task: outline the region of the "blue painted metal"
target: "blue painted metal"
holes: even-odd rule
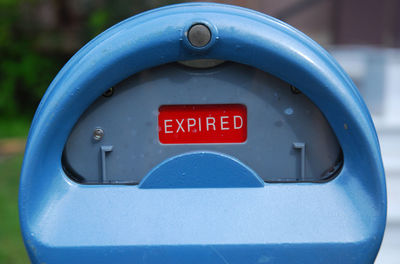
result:
[[[21,176],[19,205],[21,228],[32,263],[353,263],[372,263],[378,251],[384,233],[386,213],[386,191],[384,174],[377,137],[368,111],[353,83],[329,54],[313,41],[287,24],[262,14],[242,8],[215,4],[187,4],[166,7],[144,13],[126,20],[106,31],[82,48],[65,66],[50,85],[36,113],[29,135]],[[321,184],[306,183],[266,184],[261,188],[161,188],[145,189],[134,186],[81,185],[71,181],[64,173],[61,164],[61,156],[64,145],[73,126],[85,109],[100,95],[111,86],[141,70],[172,61],[199,58],[215,58],[251,65],[274,75],[296,86],[318,106],[327,118],[343,149],[344,163],[340,173],[334,180]],[[197,21],[212,25],[213,39],[210,45],[198,50],[188,47],[184,34],[187,27]]]
[[[236,159],[223,154],[210,152],[194,152],[176,156],[165,161],[154,168],[139,184],[139,188],[146,189],[177,188],[239,188],[264,187],[264,182],[256,173]],[[203,177],[209,175],[212,177]]]

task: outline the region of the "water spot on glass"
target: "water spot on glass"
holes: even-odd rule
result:
[[[286,108],[284,111],[285,114],[287,115],[291,115],[295,112],[294,111],[293,109],[289,107],[290,108]]]

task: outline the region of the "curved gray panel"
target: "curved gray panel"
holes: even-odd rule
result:
[[[154,167],[166,159],[189,151],[213,151],[227,154],[238,159],[255,171],[263,180],[273,182],[324,181],[330,178],[339,169],[341,158],[341,149],[332,130],[321,112],[308,98],[286,83],[267,73],[251,67],[229,62],[213,68],[196,69],[173,63],[144,71],[131,77],[114,87],[113,94],[108,97],[101,96],[84,113],[73,129],[65,146],[63,161],[64,168],[69,176],[79,182],[97,184],[137,184]],[[180,105],[197,104],[244,104],[247,108],[247,141],[243,143],[219,144],[160,144],[158,137],[158,110],[161,105]],[[94,132],[98,138],[94,140]],[[102,129],[95,132],[96,128]]]

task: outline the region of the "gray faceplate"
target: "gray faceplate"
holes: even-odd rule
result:
[[[293,89],[286,83],[269,74],[254,68],[229,62],[213,68],[205,69],[195,69],[174,63],[147,70],[133,76],[115,86],[111,97],[100,96],[85,112],[72,130],[64,150],[63,164],[67,174],[78,182],[96,184],[137,184],[155,166],[170,157],[187,152],[200,150],[220,152],[235,157],[254,170],[263,180],[273,182],[324,181],[330,178],[339,167],[341,159],[341,149],[328,123],[320,111],[307,97]],[[158,110],[161,105],[175,105],[177,104],[243,104],[247,106],[248,130],[247,142],[238,144],[198,144],[164,145],[158,142]],[[99,141],[92,136],[96,128],[101,128],[104,133]]]

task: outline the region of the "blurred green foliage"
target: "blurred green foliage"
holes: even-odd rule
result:
[[[25,29],[21,20],[21,0],[1,0],[0,5],[0,84],[1,95],[0,98],[0,111],[2,119],[12,119],[20,117],[28,118],[32,116],[34,109],[45,90],[51,79],[55,73],[57,65],[61,62],[55,58],[37,51],[34,45],[34,40],[31,34],[24,34]]]
[[[30,119],[23,116],[18,116],[20,117],[12,118],[0,118],[0,138],[27,138],[29,129],[31,120]]]
[[[22,162],[22,154],[14,157],[4,158],[0,160],[0,213],[1,217],[0,226],[0,263],[9,264],[24,264],[29,263],[28,257],[25,251],[19,228],[18,215],[18,191],[19,173]]]
[[[14,131],[0,132],[0,137],[16,135],[26,135],[28,125],[21,125],[21,123],[32,119],[35,110],[46,89],[57,73],[73,54],[87,42],[95,36],[114,24],[137,13],[163,5],[180,2],[174,1],[101,0],[97,1],[75,0],[0,0],[0,129],[6,128],[8,123],[14,123],[11,127],[24,130],[22,131]]]

